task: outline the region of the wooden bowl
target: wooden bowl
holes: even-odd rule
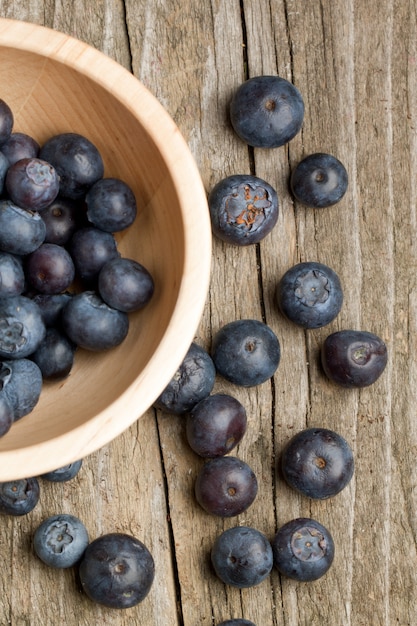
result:
[[[156,99],[132,74],[102,53],[71,37],[44,27],[0,18],[0,71],[1,97],[12,108],[15,118],[14,130],[30,134],[41,144],[50,136],[63,132],[76,132],[86,136],[99,148],[105,164],[105,176],[119,177],[131,186],[137,198],[138,214],[134,224],[116,236],[120,254],[135,259],[149,269],[155,279],[155,292],[151,302],[142,310],[130,316],[130,329],[127,339],[118,347],[103,353],[78,352],[72,373],[63,381],[45,384],[38,404],[33,412],[15,423],[7,434],[0,439],[0,481],[36,476],[82,458],[106,444],[126,429],[149,408],[171,379],[193,339],[199,323],[208,291],[211,255],[211,232],[206,196],[197,167],[187,146],[174,122]]]

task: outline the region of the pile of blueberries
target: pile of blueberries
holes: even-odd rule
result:
[[[156,407],[166,412],[186,416],[186,435],[190,447],[205,460],[195,480],[195,499],[207,513],[225,518],[235,516],[247,510],[257,496],[258,484],[253,470],[242,460],[229,454],[238,444],[246,432],[247,420],[245,409],[237,399],[228,394],[212,393],[217,375],[238,386],[250,387],[263,383],[273,376],[280,363],[280,343],[273,330],[262,322],[252,319],[239,319],[226,324],[213,337],[210,354],[197,344],[193,344],[173,379],[155,403]],[[253,587],[263,581],[274,567],[283,575],[304,582],[316,580],[325,574],[333,562],[335,547],[331,532],[315,519],[297,517],[280,527],[271,542],[257,529],[245,526],[231,527],[218,536],[211,550],[211,560],[215,574],[226,584],[239,588]],[[239,87],[233,96],[230,108],[231,123],[238,136],[251,147],[276,148],[289,142],[301,129],[304,113],[303,99],[296,87],[279,76],[260,76],[248,80]],[[334,496],[347,486],[354,472],[354,460],[351,447],[340,434],[326,428],[316,427],[303,430],[292,437],[280,454],[279,473],[290,487],[309,498],[326,499]],[[213,233],[226,243],[239,246],[258,244],[277,225],[279,203],[276,191],[268,182],[253,175],[234,174],[218,182],[210,192],[208,197]],[[326,326],[339,315],[343,302],[343,291],[339,277],[333,269],[319,262],[301,262],[287,270],[278,283],[275,294],[277,309],[291,322],[307,330]],[[347,388],[358,388],[373,384],[384,371],[387,361],[387,348],[382,339],[370,331],[346,329],[328,335],[321,347],[321,361],[324,374],[335,384]],[[348,175],[342,163],[331,154],[315,153],[304,157],[292,171],[288,187],[294,198],[305,206],[317,209],[333,206],[343,198],[348,186]],[[231,619],[218,626],[255,626],[252,622],[242,619]]]
[[[157,409],[186,418],[186,436],[191,449],[205,460],[195,480],[195,499],[207,513],[229,519],[246,511],[256,499],[259,484],[249,464],[230,454],[241,441],[248,427],[245,407],[232,395],[212,392],[217,374],[237,386],[252,387],[266,382],[277,371],[281,356],[279,339],[268,325],[255,319],[238,319],[220,328],[213,338],[210,353],[193,341],[177,372],[154,404]],[[25,288],[38,292],[51,272],[48,260],[51,254],[43,235],[34,250],[4,249],[3,222],[17,229],[7,240],[21,240],[16,233],[48,229],[39,222],[53,222],[53,206],[58,206],[60,214],[72,214],[72,204],[82,198],[88,225],[78,226],[53,262],[66,275],[70,273],[67,262],[70,255],[81,279],[94,282],[97,289],[70,296],[66,291],[75,276],[55,294],[0,296],[0,350],[6,345],[9,361],[3,361],[0,372],[0,411],[7,411],[1,406],[14,365],[23,359],[10,359],[10,345],[18,354],[34,336],[44,333],[28,327],[29,308],[23,321],[6,307],[16,296],[39,307],[43,316],[55,310],[71,342],[93,350],[98,348],[80,335],[86,320],[77,318],[78,310],[117,308],[111,298],[115,295],[100,271],[90,274],[91,249],[97,233],[85,245],[83,235],[94,230],[112,237],[119,216],[103,217],[101,207],[114,190],[98,170],[94,175],[99,182],[90,181],[88,191],[77,181],[75,195],[62,193],[62,185],[73,185],[73,172],[67,176],[68,156],[74,148],[67,148],[68,137],[59,136],[46,143],[36,157],[44,160],[30,167],[37,182],[60,180],[58,200],[49,198],[41,208],[22,206],[22,197],[13,195],[13,187],[24,188],[27,196],[28,166],[4,167],[5,192],[9,197],[0,203],[0,248],[18,270],[26,266]],[[148,549],[134,537],[113,532],[90,543],[84,526],[76,517],[59,515],[46,519],[35,532],[34,548],[39,558],[52,567],[69,567],[78,563],[82,586],[92,600],[108,606],[124,608],[138,604],[147,594],[154,578],[154,564]],[[280,527],[271,541],[257,529],[245,526],[232,527],[217,537],[210,554],[214,572],[225,584],[240,588],[252,587],[266,579],[274,567],[283,575],[299,581],[313,581],[326,574],[333,561],[335,548],[330,531],[313,518],[296,518]],[[301,130],[304,114],[303,98],[294,85],[279,76],[260,76],[247,80],[236,90],[230,106],[230,120],[237,135],[251,147],[276,148],[289,142]],[[332,498],[348,485],[355,468],[350,444],[339,434],[327,428],[308,428],[294,435],[281,452],[279,466],[282,477],[293,489],[311,499]],[[271,184],[253,175],[240,174],[227,177],[214,186],[208,197],[213,233],[227,243],[242,246],[257,244],[276,226],[279,212],[278,196]],[[321,328],[336,318],[343,304],[343,291],[337,272],[320,262],[303,262],[287,270],[276,287],[276,307],[291,322],[307,330]],[[387,363],[387,347],[380,337],[368,331],[347,329],[332,333],[322,343],[321,358],[324,374],[337,385],[349,388],[370,386],[380,377]],[[318,210],[340,202],[348,187],[348,175],[342,163],[331,154],[317,153],[305,157],[292,171],[289,189],[298,202]],[[0,484],[0,513],[19,516],[32,510],[40,496],[37,478]],[[55,471],[48,480],[69,480],[78,472],[80,464]],[[248,620],[235,617],[217,626],[256,626]],[[37,348],[26,354],[28,363],[37,363]],[[0,140],[0,164],[5,147],[11,139]],[[113,274],[113,282],[121,285],[123,272]],[[149,299],[153,287],[150,276],[145,290]],[[121,262],[110,243],[110,256]],[[88,140],[70,135],[77,144]],[[6,119],[2,102],[0,120]],[[5,264],[0,258],[0,279]],[[116,195],[122,193],[118,182]],[[83,296],[87,300],[75,305]],[[93,149],[88,143],[87,154]]]

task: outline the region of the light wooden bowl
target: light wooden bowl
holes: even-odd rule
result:
[[[73,371],[65,381],[45,384],[39,403],[32,413],[15,423],[7,434],[0,439],[0,481],[39,475],[84,457],[106,444],[125,430],[150,407],[171,379],[193,339],[199,323],[208,291],[211,255],[211,231],[205,191],[192,155],[173,120],[149,91],[125,69],[92,47],[61,33],[29,23],[0,19],[0,97],[8,103],[15,115],[15,129],[30,134],[41,143],[55,133],[76,132],[86,136],[100,149],[105,165],[105,175],[120,177],[131,186],[137,198],[138,216],[133,226],[116,236],[121,254],[143,263],[151,272],[155,281],[155,292],[151,303],[131,317],[129,336],[120,346],[105,353],[78,352]]]

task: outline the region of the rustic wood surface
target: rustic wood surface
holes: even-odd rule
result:
[[[235,395],[246,406],[250,427],[235,453],[254,467],[260,486],[257,500],[244,515],[226,521],[206,515],[193,500],[193,482],[202,461],[187,448],[183,419],[151,410],[114,442],[87,458],[77,479],[65,484],[42,483],[42,499],[27,517],[0,519],[0,625],[58,626],[67,625],[215,626],[226,618],[245,617],[259,626],[415,626],[417,622],[417,463],[417,358],[417,215],[417,15],[414,0],[74,0],[0,0],[1,16],[44,24],[88,42],[130,69],[159,99],[177,123],[194,154],[207,190],[225,175],[252,172],[269,181],[278,191],[282,210],[275,230],[258,246],[240,250],[214,240],[211,289],[196,341],[208,349],[213,333],[230,320],[250,317],[266,321],[278,333],[283,359],[273,380],[253,389],[239,389],[219,379],[215,388]],[[115,530],[133,533],[150,547],[156,561],[156,578],[149,596],[136,608],[116,612],[93,604],[82,594],[74,571],[51,571],[34,556],[31,544],[32,532],[44,517],[59,512],[73,513],[83,519],[92,537]],[[256,588],[241,591],[224,586],[212,573],[208,555],[213,540],[223,529],[239,524],[254,526],[272,538],[279,525],[296,516],[313,516],[331,529],[336,545],[336,558],[328,575],[311,584],[298,584],[274,573]],[[295,83],[304,94],[306,111],[302,132],[286,147],[271,151],[249,149],[231,132],[226,106],[234,89],[249,75],[277,73]],[[329,426],[344,435],[353,447],[356,464],[354,479],[340,495],[319,503],[293,493],[277,476],[276,461],[287,438],[307,425]],[[299,260],[318,260],[332,266],[340,274],[346,299],[339,317],[325,329],[305,332],[284,321],[273,302],[274,287],[285,270]],[[386,371],[375,385],[362,391],[337,389],[325,380],[318,363],[318,348],[329,331],[350,327],[371,330],[386,340],[390,357]],[[319,212],[296,205],[287,191],[289,171],[303,155],[315,151],[330,151],[343,161],[351,177],[348,193],[339,205]]]

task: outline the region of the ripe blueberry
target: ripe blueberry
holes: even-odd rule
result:
[[[293,170],[290,180],[290,184],[291,190],[296,199],[304,205],[315,208],[322,208],[331,206],[340,201],[346,192],[348,184],[348,174],[343,164],[335,157],[329,154],[323,153],[315,153],[305,157]]]
[[[89,541],[88,533],[84,525],[77,517],[67,514],[60,514],[51,516],[46,519],[36,528],[33,539],[33,543],[34,549],[38,557],[47,565],[54,568],[68,568],[74,566],[81,558],[88,545]]]
[[[36,477],[0,483],[0,514],[15,516],[20,516],[25,515],[32,511],[38,503],[40,494],[39,483]]]

